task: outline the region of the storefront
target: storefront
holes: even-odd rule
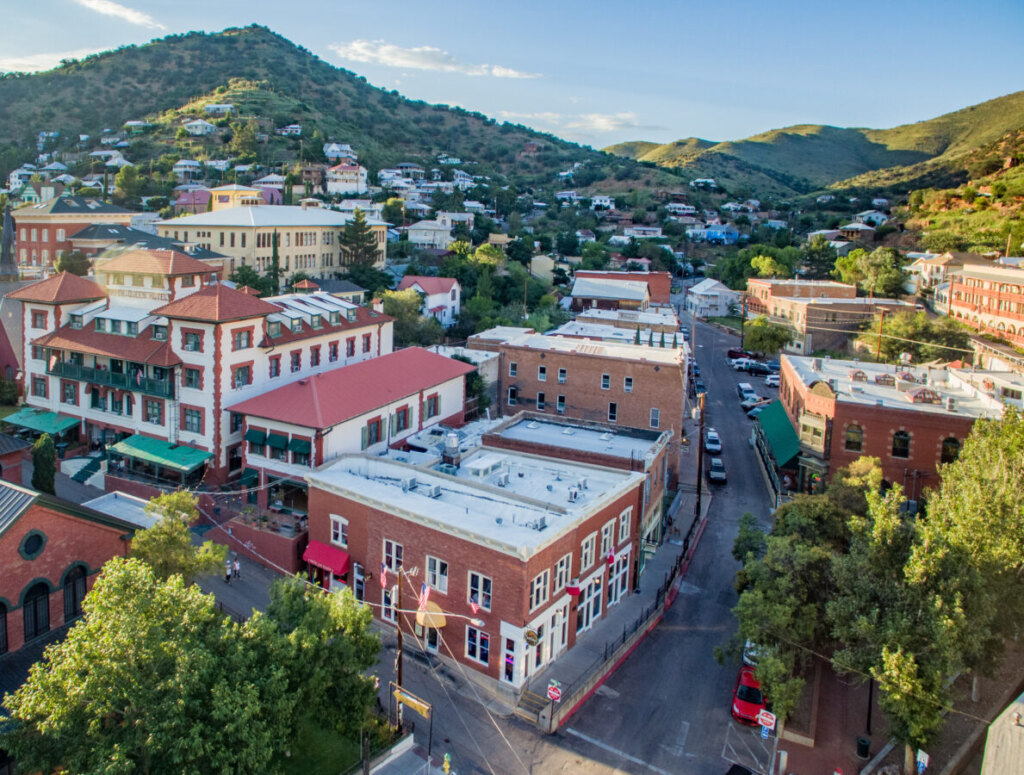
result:
[[[158,484],[185,487],[194,487],[200,484],[205,473],[206,463],[213,456],[210,452],[179,444],[175,445],[163,440],[134,434],[114,444],[108,450],[109,469],[112,473],[138,478]]]

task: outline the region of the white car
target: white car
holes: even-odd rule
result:
[[[748,358],[738,358],[730,361],[732,368],[737,371],[742,371],[747,369],[749,365],[756,362]]]
[[[766,375],[764,383],[766,387],[771,387],[778,388],[780,384],[780,379],[778,374],[771,374],[767,376]]]
[[[720,437],[718,433],[715,429],[708,429],[705,434],[704,447],[705,451],[712,453],[720,453],[722,450],[722,446]]]
[[[745,411],[747,411],[762,403],[766,403],[769,401],[764,397],[756,395],[741,402],[740,406]]]

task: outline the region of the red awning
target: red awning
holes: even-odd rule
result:
[[[350,554],[311,538],[303,554],[303,560],[308,564],[331,572],[336,576],[342,576],[347,572],[350,561]]]

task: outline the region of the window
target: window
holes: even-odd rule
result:
[[[537,411],[543,411],[545,407],[545,393],[539,392],[537,395],[536,403],[536,407]]]
[[[364,440],[363,449],[380,442],[382,437],[382,425],[380,417],[368,422],[364,430]]]
[[[546,381],[546,366],[540,365],[538,368],[538,373],[537,377],[538,381]]]
[[[390,588],[384,588],[382,591],[382,618],[392,623],[396,623],[396,612],[391,597]]]
[[[46,356],[44,348],[36,345],[32,345],[31,350],[31,355],[32,359],[37,360],[46,360]]]
[[[46,328],[47,316],[47,312],[36,311],[32,311],[32,328],[42,329]]]
[[[348,547],[348,520],[340,516],[332,514],[330,515],[331,529],[331,543],[346,548]]]
[[[531,583],[530,604],[530,610],[534,609],[548,601],[550,590],[550,570],[546,569],[535,577]]]
[[[137,337],[138,333],[138,323],[133,321],[129,321],[125,323],[125,333],[129,336],[133,337]]]
[[[893,437],[892,448],[892,456],[900,458],[909,458],[910,446],[910,434],[906,431],[900,430],[895,433]]]
[[[426,401],[426,418],[432,418],[438,416],[439,412],[439,396],[436,394],[428,397]]]
[[[492,595],[492,580],[478,573],[469,571],[468,598],[468,603],[477,605],[481,609],[487,611],[491,611]]]
[[[167,337],[167,326],[161,325],[152,325],[152,339],[159,341],[166,341]],[[114,321],[111,321],[112,324]]]
[[[337,342],[333,342],[328,344],[328,352],[329,362],[336,362],[339,357],[339,347]]]
[[[403,551],[403,546],[391,540],[385,539],[383,543],[384,555],[384,562],[389,571],[396,571],[402,567]]]
[[[618,540],[620,544],[628,540],[630,535],[630,531],[632,518],[632,507],[625,509],[620,515],[619,522]]]
[[[162,410],[162,405],[159,401],[145,400],[145,418],[147,423],[163,425]]]
[[[433,556],[428,555],[426,559],[426,583],[433,589],[443,594],[447,594],[448,588],[448,563]]]
[[[302,452],[292,451],[292,464],[300,466],[310,466],[310,454],[306,452]]]
[[[565,395],[558,395],[556,403],[556,412],[559,414],[565,414]]]
[[[38,397],[47,398],[47,378],[40,376],[33,376],[32,381],[32,395]]]
[[[272,321],[268,323],[268,335],[273,338],[281,336],[281,323],[276,321]]]
[[[471,659],[485,665],[489,664],[489,635],[471,626],[467,626],[466,656]]]
[[[610,389],[610,374],[601,374],[601,389],[606,390]]]
[[[269,363],[269,378],[275,378],[280,376],[281,370],[280,366],[281,360],[281,356],[275,356],[270,358]]]
[[[319,329],[323,327],[322,316],[320,315],[311,315],[311,327],[314,329]]]
[[[559,368],[558,373],[558,384],[565,384],[567,380],[567,370],[564,368]]]
[[[633,377],[624,377],[623,388],[625,393],[631,393],[633,389]]]
[[[78,330],[82,328],[83,321],[82,320],[82,315],[78,314],[71,314],[70,317],[70,325],[72,329]]]
[[[336,310],[332,310],[329,314],[329,319],[330,325],[335,326],[340,324],[340,312]]]
[[[615,520],[610,520],[603,525],[601,532],[601,555],[603,559],[613,552],[614,544]]]
[[[64,621],[66,622],[77,617],[82,614],[82,601],[86,593],[86,573],[81,565],[77,565],[67,573],[64,584]]]
[[[509,368],[508,373],[509,377],[517,377],[517,362],[509,362]]]
[[[954,437],[948,437],[942,442],[941,455],[941,463],[946,464],[954,462],[958,457],[961,446],[959,441]]]
[[[310,361],[311,367],[315,367],[320,365],[320,347],[312,347],[310,351]]]
[[[50,631],[49,608],[49,589],[46,583],[40,582],[31,587],[25,597],[23,608],[24,639],[26,642]]]
[[[249,452],[250,456],[258,456],[262,457],[266,456],[266,445],[263,443],[249,442]]]
[[[410,413],[408,407],[403,407],[398,410],[394,416],[395,430],[396,433],[403,431],[409,428],[409,421]]]
[[[123,414],[123,404],[124,400],[123,397],[119,398],[114,393],[110,393],[110,411],[119,415]]]
[[[240,366],[234,370],[232,382],[235,389],[238,389],[251,384],[251,366]]]
[[[660,423],[660,410],[657,408],[650,408],[650,428],[658,428]]]
[[[362,352],[367,353],[371,352],[372,346],[372,334],[364,334],[362,338]]]
[[[194,287],[196,278],[194,275],[188,275],[182,277],[181,282],[182,287]]]
[[[353,357],[355,354],[355,343],[356,341],[354,337],[349,337],[351,338],[346,339],[346,357]]]
[[[554,583],[553,587],[555,594],[567,586],[570,577],[572,558],[571,552],[562,557],[555,565],[554,576]]]
[[[184,368],[184,386],[187,388],[196,389],[200,389],[200,370],[193,368]]]
[[[107,321],[103,318],[94,318],[94,327],[96,332],[106,332],[106,325]]]
[[[196,434],[202,433],[202,412],[198,409],[185,409],[184,414],[184,430]]]
[[[93,387],[90,392],[91,399],[90,403],[90,407],[94,409],[106,410],[106,396],[101,394],[99,388]]]
[[[608,405],[608,412],[607,417],[609,422],[617,422],[617,403],[611,401]]]
[[[233,334],[233,349],[235,350],[248,349],[251,345],[251,332],[247,330],[242,331],[235,331]]]
[[[230,416],[229,423],[230,433],[234,433],[238,432],[242,429],[244,417],[241,413],[231,413]]]
[[[514,386],[508,388],[507,397],[507,401],[508,405],[516,405],[518,396],[518,388]]]
[[[845,435],[845,449],[848,451],[861,452],[863,447],[863,429],[858,425],[854,424],[849,426],[846,430]]]
[[[122,321],[118,320],[111,319],[109,322],[109,329],[111,333],[120,334],[122,330]]]
[[[199,333],[193,333],[185,332],[183,339],[183,349],[186,351],[197,352],[201,350],[201,341]]]
[[[301,318],[296,318],[291,320],[290,329],[292,333],[302,333],[302,322]]]
[[[69,404],[77,404],[77,389],[75,383],[62,383],[62,402]]]
[[[583,540],[581,544],[581,552],[580,571],[582,572],[590,568],[594,563],[594,556],[596,540],[596,533],[592,533]]]

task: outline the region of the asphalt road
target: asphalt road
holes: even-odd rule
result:
[[[736,345],[738,338],[699,323],[694,342],[697,361],[709,390],[706,404],[708,423],[721,433],[729,484],[715,487],[708,525],[677,600],[662,623],[557,734],[546,737],[516,718],[492,717],[471,700],[444,688],[444,680],[418,668],[407,669],[407,687],[430,698],[434,705],[433,753],[452,752],[455,773],[596,773],[714,774],[727,771],[729,759],[750,765],[749,756],[757,757],[759,740],[753,732],[732,722],[730,712],[731,694],[738,668],[735,664],[719,665],[712,656],[716,646],[724,645],[735,630],[731,609],[737,600],[733,582],[738,565],[730,555],[740,515],[749,510],[768,528],[769,503],[749,441],[752,423],[739,408],[735,387],[739,381],[750,381],[761,393],[774,396],[776,390],[764,389],[763,380],[732,371],[726,361],[726,350]],[[417,726],[417,742],[426,744],[425,723]]]

